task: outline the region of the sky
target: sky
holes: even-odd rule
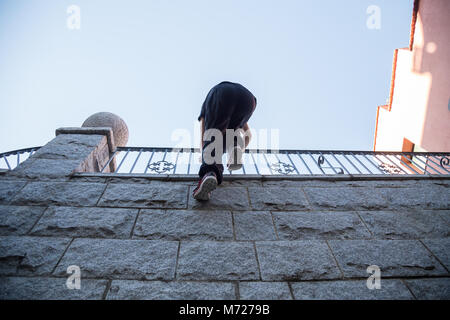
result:
[[[129,129],[129,146],[198,146],[196,117],[210,88],[224,80],[241,83],[257,97],[258,106],[249,123],[256,137],[249,147],[261,147],[265,132],[278,134],[278,147],[284,149],[372,150],[377,106],[385,103],[388,98],[394,48],[408,47],[413,0],[318,0],[314,1],[292,0],[129,0],[125,1],[101,0],[0,0],[0,152],[43,145],[54,137],[56,127],[79,127],[87,117],[96,112],[105,111],[115,113],[124,119]],[[72,4],[80,9],[79,29],[69,29],[67,22],[74,14],[66,12]],[[368,28],[367,20],[374,22],[373,11],[366,12],[371,5],[379,8],[378,28]]]

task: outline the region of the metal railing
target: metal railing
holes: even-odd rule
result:
[[[35,152],[39,149],[41,148],[39,147],[30,147],[32,148],[28,148],[20,149],[3,153],[0,153],[0,169],[5,170],[12,170],[28,158]]]
[[[360,151],[322,150],[263,150],[251,149],[244,152],[243,159],[243,166],[241,170],[230,172],[225,170],[224,174],[263,175],[339,175],[343,174],[360,175],[408,175],[412,174],[443,175],[450,175],[450,153],[424,152],[382,152]],[[113,173],[118,174],[172,174],[197,175],[201,162],[201,154],[198,148],[144,147],[118,147],[101,170],[102,173],[107,172],[111,161],[115,158],[116,167]],[[0,170],[12,170],[41,147],[33,147],[0,153]],[[226,153],[222,161],[226,164]]]
[[[261,150],[251,149],[244,152],[243,159],[243,166],[241,170],[230,172],[225,170],[224,174],[231,174],[284,175],[338,175],[342,174],[361,175],[402,175],[406,174],[449,175],[450,171],[449,161],[450,153],[408,152],[381,152],[359,151],[319,150]],[[143,147],[119,147],[113,154],[106,165],[102,168],[101,173],[106,170],[113,158],[116,162],[116,168],[114,173],[141,174],[188,174],[196,175],[201,164],[201,155],[198,148],[165,148]],[[226,154],[224,154],[223,163],[226,163]]]

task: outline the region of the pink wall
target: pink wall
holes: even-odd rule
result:
[[[407,48],[398,50],[392,103],[390,112],[383,108],[379,109],[374,147],[376,151],[402,151],[403,138],[406,138],[415,144],[430,152],[437,152],[441,151],[450,152],[450,13],[450,0],[420,0],[414,36],[414,43],[412,52]]]

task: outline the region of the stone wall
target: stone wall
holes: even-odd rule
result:
[[[52,160],[78,166],[79,159],[62,159],[43,150],[13,171],[0,173],[0,299],[334,299],[450,299],[450,179],[357,179],[351,177],[337,181],[332,178],[321,179],[229,178],[213,193],[211,202],[203,203],[195,201],[191,195],[197,181],[191,177],[144,177],[75,173],[69,170],[31,175],[37,168],[33,165],[42,160]],[[366,285],[368,265],[378,265],[381,270],[381,289],[369,290]],[[81,268],[81,290],[66,288],[67,268],[73,264]],[[89,147],[93,150],[105,143],[104,136],[92,137],[99,145]],[[76,143],[84,156],[93,154]],[[57,147],[66,148],[68,143]]]

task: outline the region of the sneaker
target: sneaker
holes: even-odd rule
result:
[[[228,152],[228,158],[227,167],[229,171],[233,171],[240,170],[242,167],[242,159],[243,153],[242,149],[238,146],[236,146]]]
[[[201,180],[199,181],[198,186],[194,189],[193,193],[193,197],[197,200],[204,201],[206,201],[210,199],[210,194],[217,186],[218,182],[216,176],[214,172],[210,172],[206,174],[205,174]]]

